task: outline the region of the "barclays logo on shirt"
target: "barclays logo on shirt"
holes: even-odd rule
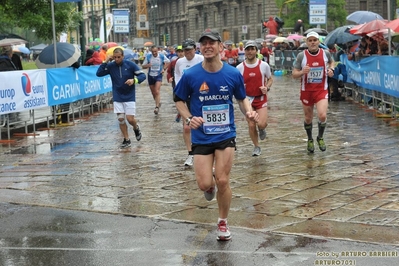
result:
[[[204,96],[199,96],[199,99],[201,102],[206,101],[218,101],[222,100],[227,101],[229,100],[230,95],[208,95]]]

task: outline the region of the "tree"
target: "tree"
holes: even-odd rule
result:
[[[27,30],[35,30],[35,34],[40,38],[45,40],[49,40],[53,39],[53,33],[51,9],[51,0],[0,0],[0,32],[9,33],[12,28],[18,27]],[[55,28],[57,37],[61,33],[76,29],[83,18],[82,14],[76,11],[76,3],[54,3]]]
[[[317,25],[310,25],[308,19],[309,21],[309,0],[275,0],[276,4],[280,11],[279,15],[284,21],[286,27],[293,27],[298,19],[302,19],[305,25],[305,28],[311,28]],[[347,13],[345,9],[346,1],[344,0],[327,0],[327,23],[326,28],[332,29],[346,24],[346,19]]]

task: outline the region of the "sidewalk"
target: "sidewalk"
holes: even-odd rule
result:
[[[237,150],[231,176],[233,198],[229,220],[232,233],[239,230],[299,237],[313,237],[317,239],[348,240],[356,242],[391,246],[396,249],[399,244],[399,140],[398,127],[389,125],[391,121],[373,117],[373,113],[352,102],[331,102],[329,109],[325,139],[328,151],[322,152],[317,149],[312,156],[306,153],[306,134],[303,128],[303,116],[299,98],[299,85],[289,77],[275,77],[275,84],[269,95],[269,122],[266,141],[261,141],[262,155],[258,157],[251,157],[253,148],[247,130],[247,124],[236,107],[237,135]],[[0,202],[29,206],[122,215],[196,224],[210,229],[202,232],[205,236],[214,234],[212,229],[217,220],[217,201],[207,202],[197,187],[192,168],[182,166],[187,156],[182,137],[182,124],[175,122],[176,109],[172,100],[172,88],[168,85],[162,86],[160,115],[155,116],[153,112],[155,105],[148,87],[142,83],[137,90],[137,116],[144,137],[137,143],[131,130],[132,147],[122,151],[118,147],[122,140],[115,114],[110,110],[79,121],[73,126],[38,132],[37,136],[13,138],[17,141],[0,145]],[[317,125],[313,131],[316,136]]]

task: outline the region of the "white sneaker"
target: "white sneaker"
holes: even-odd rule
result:
[[[260,156],[261,154],[261,148],[259,146],[255,146],[253,152],[252,156]]]
[[[188,156],[184,164],[186,166],[192,166],[193,164],[193,158],[194,160],[193,155],[188,155]]]
[[[229,241],[231,238],[231,234],[229,230],[229,228],[226,222],[222,220],[218,223],[217,234],[217,240],[220,241]]]

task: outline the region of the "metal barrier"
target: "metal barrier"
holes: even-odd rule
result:
[[[363,88],[351,83],[347,83],[343,92],[343,96],[350,98],[355,102],[362,104],[374,110],[378,113],[387,117],[398,118],[399,106],[399,99],[395,97],[376,91],[368,89]]]
[[[18,129],[24,128],[24,133],[29,135],[29,126],[32,126],[32,133],[36,133],[36,128],[39,123],[47,122],[47,128],[56,127],[62,124],[62,114],[66,117],[66,123],[70,123],[70,119],[72,116],[72,122],[76,123],[76,115],[79,120],[86,115],[91,115],[97,111],[102,111],[106,108],[109,108],[112,101],[112,92],[108,92],[103,94],[63,105],[30,110],[25,112],[10,113],[8,114],[0,115],[0,141],[4,132],[6,132],[9,141],[11,137],[11,131]]]

